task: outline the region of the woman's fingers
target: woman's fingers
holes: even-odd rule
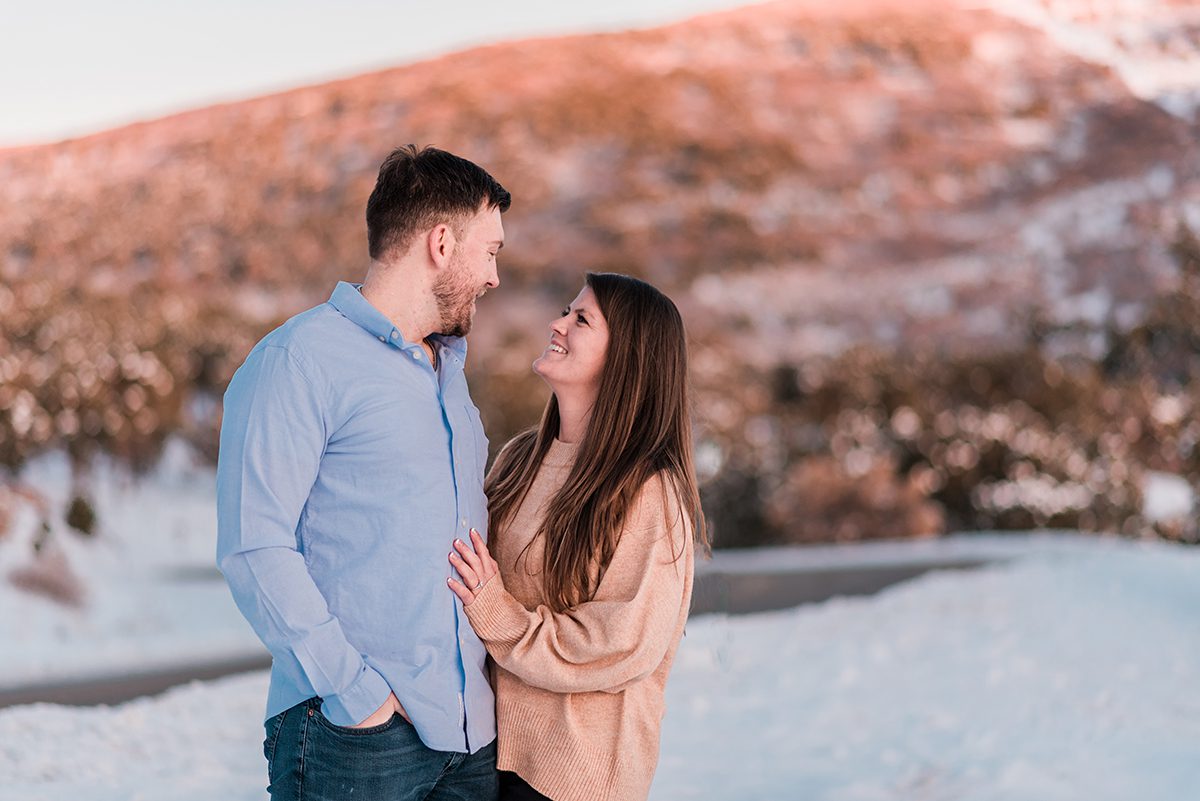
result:
[[[469,533],[473,547],[479,555],[488,555],[488,552],[486,544],[477,530],[472,528]]]
[[[462,578],[464,583],[472,589],[478,586],[482,579],[480,572],[469,564],[459,553],[451,552],[449,556],[449,560]]]
[[[462,602],[464,606],[469,605],[474,599],[474,594],[461,583],[453,578],[448,578],[447,583],[450,588]]]
[[[473,548],[480,559],[480,571],[485,581],[498,571],[498,565],[491,556],[486,544],[477,530],[471,528],[470,533]]]
[[[481,535],[474,529],[470,529],[471,545],[466,544],[457,538],[454,542],[454,549],[449,555],[449,561],[462,579],[462,583],[453,578],[447,578],[447,584],[465,606],[473,602],[484,584],[499,573],[498,564],[491,556]]]
[[[458,554],[479,577],[483,579],[483,564],[478,554],[473,550],[471,546],[458,539],[454,540],[454,547]]]
[[[498,573],[498,565],[488,552],[486,545],[481,536],[475,529],[470,529],[471,545],[466,544],[457,538],[454,542],[454,549],[449,555],[449,561],[464,581],[460,582],[452,578],[447,580],[450,587],[465,605],[472,602],[476,594],[488,580]]]

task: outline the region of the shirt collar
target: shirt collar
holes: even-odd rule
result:
[[[419,344],[407,342],[394,323],[362,296],[361,291],[362,284],[339,281],[332,293],[328,302],[348,319],[358,325],[376,338],[402,349],[419,347]],[[434,334],[429,338],[440,347],[447,348],[461,359],[465,358],[467,347],[466,339],[462,337]]]

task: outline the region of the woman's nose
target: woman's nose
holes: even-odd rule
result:
[[[565,317],[559,317],[552,321],[549,326],[552,331],[561,336],[565,334]]]

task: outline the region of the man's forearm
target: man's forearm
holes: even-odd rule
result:
[[[337,725],[352,726],[364,721],[383,704],[391,690],[381,675],[365,663],[361,653],[347,639],[340,623],[332,614],[324,597],[309,574],[302,554],[290,548],[271,547],[230,553],[220,557],[219,565],[231,588],[235,602],[269,650],[276,655],[292,657],[297,661],[315,692],[324,699],[326,716]]]

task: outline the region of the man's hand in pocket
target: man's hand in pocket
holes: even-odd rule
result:
[[[411,724],[411,721],[394,693],[391,693],[382,705],[366,719],[352,728],[368,728],[385,724],[390,720],[393,714],[398,714]]]

